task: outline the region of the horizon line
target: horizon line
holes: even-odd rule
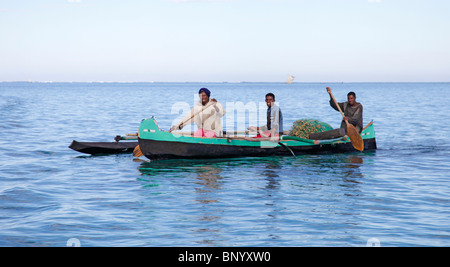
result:
[[[286,82],[276,81],[278,82],[270,81],[178,81],[180,82],[172,81],[44,81],[20,80],[15,81],[0,81],[0,83],[225,83],[223,84],[230,83],[234,84],[243,83],[274,83],[287,84]],[[321,82],[315,81],[303,81],[301,82],[292,82],[292,84],[300,84],[315,83],[319,84],[330,83],[338,84],[351,83],[450,83],[450,81],[352,81],[348,82],[340,81],[325,81]]]

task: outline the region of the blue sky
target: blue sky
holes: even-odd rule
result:
[[[164,81],[175,82],[192,81],[215,82],[227,81],[231,82],[244,81],[284,82],[288,74],[296,76],[296,82],[330,82],[334,81],[355,82],[403,82],[450,81],[450,1],[442,0],[259,0],[92,0],[0,0],[0,81],[32,80],[37,81]]]

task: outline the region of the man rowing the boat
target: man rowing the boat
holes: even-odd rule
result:
[[[247,128],[251,131],[258,131],[256,138],[267,137],[275,137],[279,136],[283,134],[283,116],[281,110],[278,105],[275,101],[275,96],[272,92],[265,95],[265,101],[268,107],[267,112],[267,121],[266,125],[259,127],[252,127]]]
[[[180,124],[172,127],[170,131],[181,130],[184,126],[192,124],[194,121],[198,128],[198,130],[194,134],[195,137],[219,137],[223,136],[222,118],[226,112],[222,104],[215,99],[210,97],[211,93],[207,88],[201,88],[199,91],[199,96],[200,100],[189,113],[185,116]]]
[[[363,107],[361,103],[356,102],[356,94],[353,92],[349,92],[347,95],[347,102],[342,102],[338,104],[343,112],[344,113],[344,117],[341,124],[341,128],[347,129],[346,121],[355,126],[356,130],[361,133],[363,126]],[[326,87],[327,91],[330,95],[330,104],[335,110],[339,111],[335,103],[332,98],[331,91],[331,87]]]

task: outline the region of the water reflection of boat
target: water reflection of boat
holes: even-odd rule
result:
[[[300,168],[304,170],[316,171],[320,172],[327,169],[332,170],[339,170],[343,171],[345,177],[361,177],[358,173],[360,166],[364,164],[364,157],[372,155],[370,153],[363,155],[346,154],[326,155],[303,155],[296,158],[290,157],[279,157],[275,156],[269,157],[257,157],[235,158],[220,159],[216,158],[206,159],[172,159],[160,161],[146,161],[142,162],[138,169],[143,176],[152,177],[163,175],[166,177],[173,175],[174,177],[195,175],[193,176],[202,181],[201,184],[208,185],[211,177],[216,181],[222,180],[222,174],[223,170],[228,168],[237,169],[243,169],[254,168],[259,169],[258,173],[267,178],[276,179],[284,175],[292,176],[292,172],[285,173],[287,168]],[[299,173],[300,177],[305,173]]]

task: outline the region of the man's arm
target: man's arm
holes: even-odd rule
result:
[[[337,111],[339,111],[338,107],[336,105],[331,96],[331,91],[330,87],[327,87],[326,89],[330,96],[330,98],[329,102],[331,107],[332,107]],[[341,110],[344,110],[344,103],[338,103],[339,107],[340,105]]]
[[[272,136],[274,136],[279,132],[280,116],[280,109],[279,107],[275,102],[271,110],[271,132]]]
[[[216,103],[213,106],[216,112],[217,116],[222,117],[225,115],[226,111],[221,103],[214,99],[211,100]]]
[[[183,122],[185,123],[177,125],[172,126],[170,130],[171,132],[174,131],[181,130],[184,126],[192,124],[194,122],[194,118],[193,116],[195,113],[195,105],[194,108],[182,119],[180,123]]]

